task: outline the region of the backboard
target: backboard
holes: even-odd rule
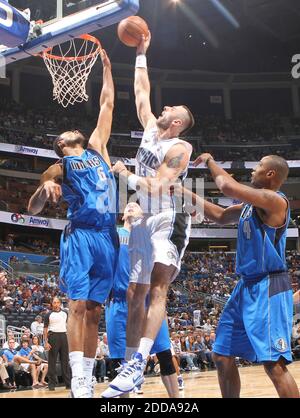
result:
[[[35,38],[28,41],[26,43],[15,48],[9,48],[0,51],[6,60],[6,64],[26,58],[30,55],[36,54],[47,48],[57,45],[77,36],[85,33],[89,33],[114,24],[127,17],[136,14],[139,9],[139,0],[9,0],[9,4],[19,10],[30,9],[31,14],[30,21],[42,20],[41,34]]]
[[[88,8],[93,6],[97,6],[107,2],[107,0],[8,0],[8,3],[20,10],[24,9],[29,8],[31,12],[31,19],[36,21],[43,20],[46,25],[50,24],[57,20],[75,13],[80,12]]]

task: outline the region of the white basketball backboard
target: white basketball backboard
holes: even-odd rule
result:
[[[40,52],[44,49],[60,44],[79,35],[92,32],[114,24],[127,17],[136,14],[139,8],[139,0],[9,0],[10,4],[19,10],[30,8],[31,14],[31,21],[43,20],[42,32],[35,39],[31,39],[26,43],[15,48],[8,48],[0,53],[6,58],[6,64],[23,59]]]

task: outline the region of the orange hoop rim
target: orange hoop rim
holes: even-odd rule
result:
[[[87,34],[82,34],[71,39],[81,39],[92,42],[93,43],[97,45],[97,49],[91,53],[86,55],[75,57],[66,57],[55,55],[51,53],[54,47],[50,47],[46,49],[37,55],[51,60],[64,61],[85,61],[88,59],[92,58],[98,54],[99,54],[102,49],[102,46],[99,40],[95,37],[91,35]]]

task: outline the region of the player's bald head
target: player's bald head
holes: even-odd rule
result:
[[[270,155],[265,157],[261,160],[265,167],[270,170],[274,170],[276,179],[277,179],[280,184],[280,185],[284,183],[288,177],[289,173],[289,167],[287,161],[283,158],[279,156],[275,155]]]

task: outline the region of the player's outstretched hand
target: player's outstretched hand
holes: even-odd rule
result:
[[[112,167],[111,172],[118,175],[122,173],[120,172],[127,171],[127,169],[123,162],[119,161],[117,161],[115,165]]]
[[[202,154],[196,158],[197,159],[193,162],[193,166],[196,167],[202,163],[206,163],[208,159],[212,159],[213,158],[211,154],[208,153],[204,153]]]
[[[151,42],[151,33],[149,30],[149,34],[147,38],[143,35],[142,34],[142,39],[140,43],[137,48],[137,55],[141,55],[141,54],[145,55],[146,54]]]
[[[46,181],[43,186],[43,191],[46,195],[47,200],[49,200],[53,203],[57,203],[60,198],[62,195],[62,190],[60,185],[50,180],[48,181]]]
[[[107,67],[111,69],[111,63],[109,58],[105,50],[101,48],[100,55],[102,61],[103,67]]]

